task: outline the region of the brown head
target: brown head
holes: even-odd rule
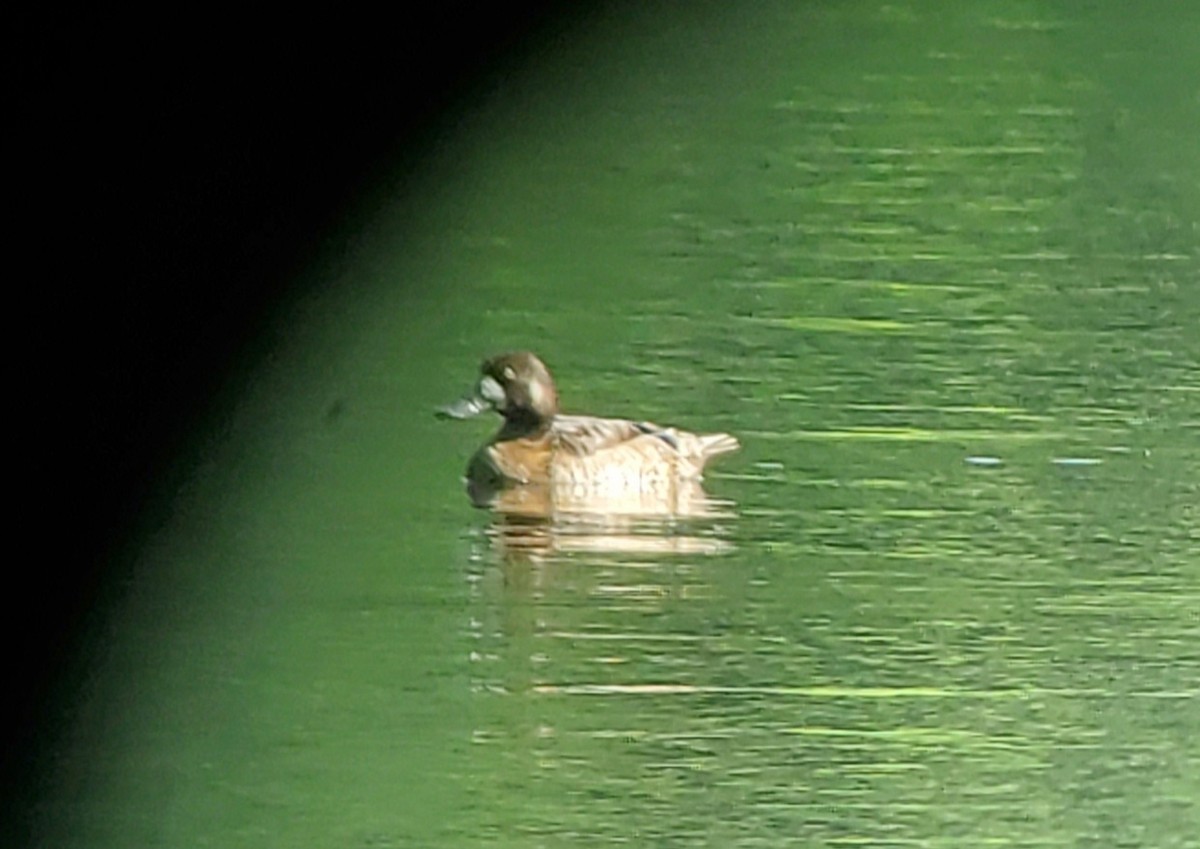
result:
[[[438,410],[439,417],[469,418],[491,408],[505,418],[505,431],[522,434],[532,434],[548,428],[558,410],[558,397],[551,375],[543,362],[532,353],[523,351],[503,354],[486,360],[480,367],[480,378],[473,393],[453,404]]]

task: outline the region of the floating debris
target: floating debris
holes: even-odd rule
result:
[[[981,466],[1001,466],[1003,462],[1000,458],[991,456],[969,456],[965,458],[965,462],[970,465]]]
[[[1055,465],[1062,467],[1075,467],[1092,466],[1102,464],[1103,460],[1099,458],[1069,457],[1053,458],[1051,462]]]

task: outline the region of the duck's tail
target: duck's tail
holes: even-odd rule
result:
[[[701,454],[705,461],[717,456],[735,451],[740,448],[740,444],[734,436],[724,433],[703,435],[699,437],[701,448]]]

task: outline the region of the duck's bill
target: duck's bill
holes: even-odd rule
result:
[[[493,405],[486,399],[479,396],[468,396],[454,403],[438,408],[434,414],[439,418],[466,419],[471,418],[491,409]]]
[[[500,408],[504,405],[505,394],[503,389],[497,381],[491,376],[484,376],[479,383],[475,393],[464,398],[453,404],[439,408],[435,414],[440,418],[464,419],[473,417],[483,412]]]

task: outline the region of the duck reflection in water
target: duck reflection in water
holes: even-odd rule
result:
[[[647,422],[559,413],[557,389],[545,364],[530,351],[498,355],[484,362],[474,392],[437,412],[440,417],[464,419],[492,409],[504,418],[500,430],[472,456],[466,471],[467,491],[474,505],[491,508],[531,540],[550,536],[558,541],[550,547],[562,548],[567,540],[606,550],[638,548],[678,550],[686,538],[669,539],[649,532],[677,519],[729,516],[728,504],[710,499],[699,485],[705,465],[713,458],[739,448],[736,438],[724,433],[700,435]]]

